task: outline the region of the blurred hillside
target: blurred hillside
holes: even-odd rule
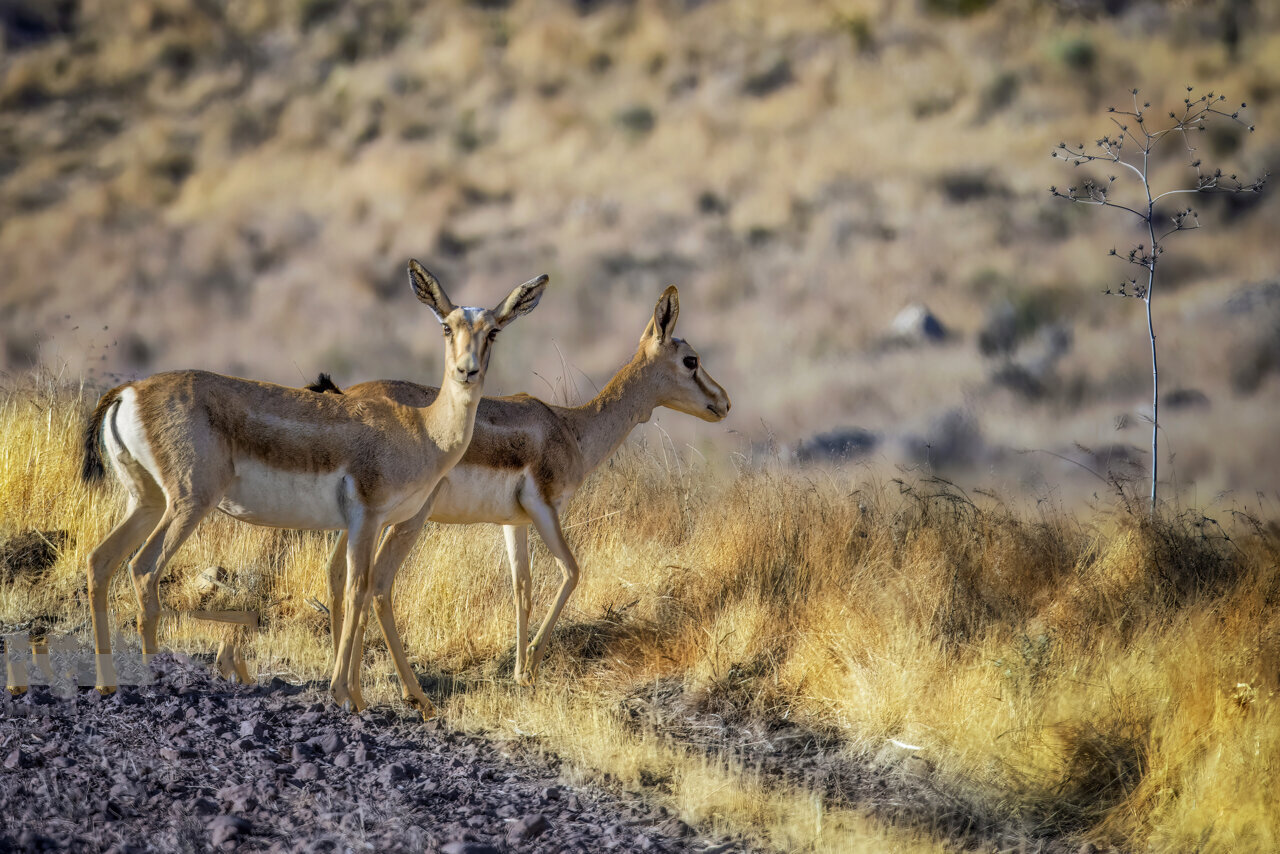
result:
[[[1140,303],[1100,295],[1131,272],[1106,254],[1141,238],[1118,212],[1071,207],[1046,192],[1079,176],[1048,155],[1059,140],[1090,141],[1110,130],[1104,110],[1136,86],[1158,107],[1180,103],[1188,83],[1248,103],[1254,134],[1226,124],[1203,136],[1205,160],[1245,174],[1280,171],[1280,9],[1268,2],[1228,2],[763,0],[481,0],[429,3],[424,0],[0,0],[0,358],[12,374],[40,365],[100,383],[174,367],[201,367],[297,385],[325,369],[341,384],[380,376],[438,380],[439,333],[406,287],[405,259],[420,257],[462,303],[495,302],[511,285],[546,271],[553,283],[539,310],[503,336],[487,389],[565,397],[591,394],[630,354],[663,285],[681,286],[681,329],[734,399],[733,417],[714,427],[669,414],[657,422],[675,440],[750,456],[822,461],[845,451],[876,466],[923,465],[1009,490],[1076,498],[1106,487],[1081,467],[1137,476],[1146,467],[1150,370]],[[1280,199],[1273,188],[1259,196],[1195,199],[1204,230],[1171,241],[1156,302],[1170,477],[1193,502],[1274,489],[1280,457],[1274,438],[1280,402]],[[893,319],[915,303],[928,305],[944,334],[894,336]],[[1162,187],[1187,182],[1186,159],[1172,146],[1158,173]]]

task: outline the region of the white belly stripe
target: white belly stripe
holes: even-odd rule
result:
[[[252,459],[238,459],[234,462],[236,477],[219,505],[220,510],[236,518],[261,525],[289,528],[320,529],[339,529],[347,526],[340,497],[348,488],[344,482],[347,473],[345,469],[322,473],[279,471]]]
[[[528,476],[527,470],[493,469],[461,463],[449,472],[430,517],[431,521],[443,523],[478,523],[519,524],[530,521],[516,499]]]

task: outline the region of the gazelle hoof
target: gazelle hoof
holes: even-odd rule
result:
[[[414,708],[422,714],[424,721],[438,716],[439,712],[431,701],[423,694],[412,694],[406,691],[401,695],[404,702]]]
[[[345,712],[352,713],[358,713],[360,710],[359,704],[346,690],[332,691],[333,698],[338,707]]]

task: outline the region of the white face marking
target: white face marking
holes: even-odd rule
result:
[[[345,469],[325,473],[279,471],[252,459],[237,459],[235,463],[236,477],[219,505],[219,509],[235,518],[255,524],[276,527],[321,530],[343,529],[348,525],[339,496],[348,492]],[[346,503],[349,508],[357,503],[353,499]]]

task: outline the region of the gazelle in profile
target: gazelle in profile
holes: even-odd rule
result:
[[[435,277],[415,261],[409,262],[409,278],[417,297],[437,314],[445,339],[445,371],[440,394],[418,406],[386,398],[328,395],[200,371],[162,373],[112,389],[100,399],[85,433],[85,481],[100,480],[105,473],[101,451],[104,447],[130,497],[127,516],[89,556],[88,571],[99,690],[115,688],[106,610],[109,580],[122,561],[141,545],[130,569],[140,608],[139,628],[144,658],[157,652],[158,580],[166,565],[204,516],[216,508],[235,518],[263,526],[343,531],[346,608],[330,686],[337,703],[361,709],[359,642],[371,584],[375,549],[383,530],[429,514],[443,476],[457,463],[470,441],[493,342],[499,330],[537,305],[548,280],[544,275],[519,286],[494,310],[454,306]],[[403,672],[406,695],[428,715],[433,708],[411,673]],[[403,658],[389,608],[379,615],[399,658]],[[385,577],[378,587],[389,597],[392,578]]]
[[[372,585],[372,604],[406,691],[416,684],[392,620],[391,586],[396,570],[412,548],[426,520],[453,524],[494,523],[503,525],[514,585],[517,642],[514,675],[520,685],[533,685],[555,624],[579,579],[580,569],[563,535],[559,516],[588,475],[616,450],[635,426],[648,420],[656,407],[663,406],[712,422],[723,420],[731,406],[726,391],[705,371],[694,348],[673,334],[680,308],[676,287],[668,287],[659,300],[634,356],[589,403],[578,407],[553,406],[526,394],[480,400],[471,444],[441,485],[436,501],[413,518],[393,526],[377,557]],[[532,591],[528,529],[531,523],[559,564],[564,577],[555,601],[532,641],[527,637]],[[423,407],[438,399],[439,389],[402,381],[373,381],[351,386],[345,393],[317,395],[369,402],[390,400],[407,407]],[[336,546],[328,567],[334,642],[349,635],[344,626],[353,613],[341,585],[345,533]],[[312,390],[338,391],[325,377]]]

